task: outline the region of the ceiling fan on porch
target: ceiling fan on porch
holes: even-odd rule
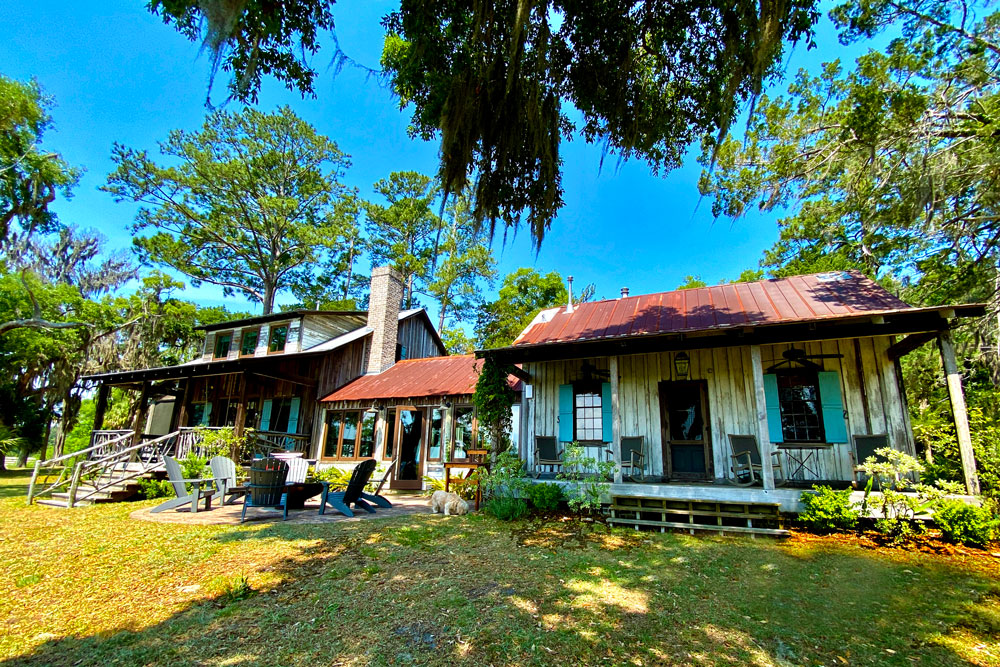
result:
[[[790,348],[782,353],[783,359],[767,369],[766,373],[772,373],[784,366],[791,368],[794,364],[798,364],[802,367],[818,371],[823,371],[822,365],[811,361],[817,359],[837,358],[838,360],[844,356],[838,353],[826,354],[807,354],[805,350],[797,348]]]

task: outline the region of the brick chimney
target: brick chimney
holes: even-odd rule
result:
[[[368,326],[373,329],[372,340],[367,369],[368,374],[380,373],[392,366],[395,362],[398,331],[398,320],[403,293],[403,285],[401,275],[388,266],[373,268],[371,279],[368,315]]]

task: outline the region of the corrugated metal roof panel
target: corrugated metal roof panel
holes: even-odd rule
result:
[[[322,402],[343,401],[362,401],[395,398],[412,398],[441,396],[470,395],[474,392],[482,362],[471,355],[443,356],[400,361],[382,373],[360,377],[323,398]],[[518,382],[511,377],[511,386],[516,387]]]
[[[700,331],[731,327],[814,321],[845,316],[884,313],[912,308],[858,272],[830,272],[795,277],[681,290],[580,304],[569,314],[564,307],[554,309],[551,318],[541,318],[518,337],[514,346]]]

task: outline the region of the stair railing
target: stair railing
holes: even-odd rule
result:
[[[29,485],[27,501],[30,505],[35,498],[53,493],[59,489],[72,484],[72,477],[66,475],[78,467],[81,457],[89,458],[102,456],[128,446],[134,435],[133,431],[122,430],[101,433],[110,437],[92,438],[92,445],[84,449],[44,461],[36,461]],[[57,480],[42,490],[36,491],[36,487],[41,470],[55,467],[57,464],[61,464]],[[67,462],[77,458],[76,464]]]
[[[77,502],[88,499],[131,480],[164,468],[164,457],[173,453],[177,443],[179,432],[175,431],[148,441],[141,442],[98,459],[77,462],[73,476],[67,505],[72,508]],[[90,481],[90,486],[81,494],[80,484],[82,480]],[[116,471],[121,465],[121,472]]]

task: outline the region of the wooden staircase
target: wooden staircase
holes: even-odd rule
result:
[[[78,485],[76,491],[78,499],[74,502],[74,506],[81,506],[132,500],[139,496],[141,489],[140,480],[148,480],[152,479],[161,480],[166,478],[166,470],[158,469],[142,472],[134,477],[128,477],[129,473],[136,472],[133,467],[124,471],[103,476],[92,483],[82,483]],[[52,492],[49,497],[36,498],[35,502],[40,505],[67,508],[69,504],[70,492],[68,490]]]
[[[743,534],[785,537],[790,534],[783,526],[779,503],[765,503],[733,502],[693,499],[614,496],[612,500],[608,522],[610,524],[664,532],[668,529],[675,530],[685,530],[693,534],[697,531],[709,531],[724,534]]]

